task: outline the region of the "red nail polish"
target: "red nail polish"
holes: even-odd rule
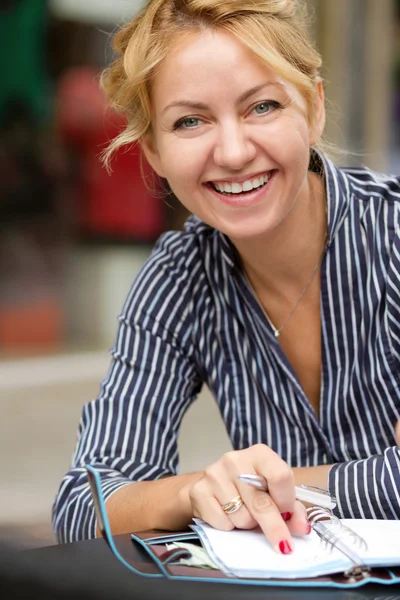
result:
[[[282,554],[289,554],[292,552],[292,548],[288,541],[286,540],[282,540],[279,544],[279,549]]]
[[[285,522],[291,519],[292,515],[292,513],[290,512],[285,512],[280,514],[282,518]]]

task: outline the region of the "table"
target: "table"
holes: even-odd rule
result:
[[[254,599],[273,600],[326,600],[383,600],[387,598],[400,600],[400,586],[385,586],[373,585],[354,590],[316,589],[231,585],[203,582],[183,582],[160,579],[150,580],[136,575],[124,567],[112,554],[104,540],[98,539],[30,550],[23,552],[24,558],[39,572],[46,571],[47,577],[51,577],[62,585],[62,589],[79,590],[85,590],[87,595],[75,595],[75,599],[85,598],[129,600],[145,599],[176,600],[225,600]],[[121,553],[127,558],[137,556],[135,547],[131,542],[130,537],[127,533],[114,538]]]

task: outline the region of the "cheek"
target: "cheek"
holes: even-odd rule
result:
[[[307,120],[305,119],[297,122],[295,127],[293,124],[293,132],[295,143],[308,149],[310,148],[313,142],[311,135],[311,128]]]
[[[288,115],[284,120],[277,120],[274,124],[269,124],[255,132],[254,138],[258,147],[269,154],[277,163],[284,163],[290,160],[296,159],[296,161],[303,156],[308,160],[308,153],[310,138],[309,126],[306,120],[295,115],[291,116]]]
[[[306,123],[298,123],[293,123],[293,127],[287,130],[287,133],[279,138],[276,145],[276,151],[281,163],[292,171],[293,175],[300,177],[308,170],[310,154],[310,139],[308,127]],[[291,170],[294,166],[294,171]]]
[[[197,185],[198,177],[193,161],[187,154],[182,155],[182,157],[175,153],[173,155],[173,160],[169,159],[167,163],[164,163],[165,171],[165,176],[172,191],[181,203],[184,206],[191,212],[193,211],[194,197],[194,189]]]
[[[163,161],[166,178],[167,178],[171,186],[180,189],[191,188],[200,181],[203,173],[203,163],[199,155],[194,148],[190,148],[183,151],[180,148],[178,152],[174,150],[167,153],[165,162]]]

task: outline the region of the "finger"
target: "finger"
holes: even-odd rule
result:
[[[248,509],[243,499],[242,500],[243,504],[236,510],[234,512],[226,513],[230,520],[233,524],[235,528],[242,529],[254,529],[258,525],[257,521],[253,518]],[[222,506],[220,510],[223,510]],[[240,499],[242,497],[239,495]]]
[[[236,512],[228,515],[235,528],[248,530],[256,528],[258,524],[249,511],[245,503],[244,503],[242,507]]]
[[[268,484],[268,492],[272,499],[279,509],[290,531],[297,535],[307,535],[310,531],[310,527],[304,505],[296,500],[294,474],[290,467],[275,453],[271,451],[268,461],[264,461],[264,471],[258,471],[266,477]]]
[[[200,518],[213,527],[220,530],[227,531],[231,531],[235,526],[229,518],[229,516],[224,513],[218,500],[214,497],[208,494],[205,494],[200,497],[197,497],[195,501],[192,501],[193,512],[194,516]]]
[[[253,489],[252,490],[249,485],[247,490],[243,490],[242,494],[248,510],[252,516],[257,522],[275,551],[280,554],[290,554],[293,550],[293,541],[288,527],[281,515],[280,509],[277,507],[269,493]]]
[[[266,477],[268,484],[268,492],[274,502],[279,509],[281,513],[293,513],[296,499],[295,492],[295,483],[293,471],[279,456],[274,454],[270,458],[267,464],[263,466],[263,470],[256,471]]]
[[[279,509],[281,513],[292,513],[294,509],[295,495],[294,475],[292,469],[280,458],[278,454],[264,444],[258,444],[240,452],[240,463],[238,462],[238,452],[231,452],[224,455],[223,462],[224,469],[229,473],[232,480],[238,485],[238,489],[242,492],[244,485],[248,489],[246,484],[237,479],[240,473],[251,473],[263,475],[267,479],[268,485],[268,492]]]
[[[232,482],[230,478],[224,470],[217,463],[207,468],[202,479],[194,485],[190,492],[190,496],[194,513],[215,528],[223,530],[231,530],[235,527],[228,514],[223,511],[222,506],[231,501],[239,496],[239,492],[236,486]]]
[[[212,465],[206,469],[204,478],[202,484],[204,488],[208,488],[208,494],[215,497],[219,505],[220,512],[224,513],[223,506],[239,497],[242,498],[239,490],[237,486],[237,468],[234,462],[231,464],[231,456],[236,456],[236,452],[229,455],[225,455],[221,462]],[[241,529],[252,529],[256,527],[258,523],[251,516],[244,503],[233,512],[225,513],[226,517],[230,520],[234,527]],[[213,515],[214,522],[222,520]],[[203,514],[207,511],[207,507],[203,507]]]
[[[309,534],[311,530],[311,526],[308,520],[305,506],[301,502],[296,500],[294,510],[290,518],[286,520],[286,524],[292,534],[299,536],[303,536]]]
[[[257,522],[253,519],[246,506],[239,490],[233,482],[226,478],[223,485],[218,487],[215,493],[215,496],[220,505],[220,509],[224,512],[224,507],[226,504],[235,500],[240,499],[242,503],[240,506],[240,501],[237,502],[238,508],[232,512],[225,513],[236,528],[243,529],[252,529],[257,526]]]

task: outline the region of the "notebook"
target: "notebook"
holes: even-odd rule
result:
[[[324,542],[314,529],[308,536],[298,537],[293,536],[294,553],[286,555],[278,554],[272,547],[260,529],[246,530],[220,531],[197,519],[193,527],[210,557],[225,574],[237,577],[250,578],[272,578],[287,579],[312,578],[341,572],[350,574],[356,567],[356,573],[362,570],[367,574],[370,567],[390,567],[400,565],[400,521],[386,521],[355,519],[341,520],[339,528],[335,523],[326,525],[327,538],[331,532],[330,543]],[[343,549],[354,558],[344,555]]]
[[[102,493],[100,475],[92,466],[86,465],[96,515],[98,528],[114,556],[131,571],[144,577],[204,582],[204,581],[244,585],[306,587],[356,588],[371,583],[400,586],[400,520],[337,519],[328,509],[313,507],[306,510],[313,530],[308,536],[292,538],[294,542],[294,553],[287,555],[277,554],[259,529],[224,532],[213,528],[201,520],[195,519],[189,529],[181,532],[155,531],[145,531],[131,534],[132,552],[126,553],[126,545],[112,535]],[[201,555],[191,550],[193,544],[202,549]]]

